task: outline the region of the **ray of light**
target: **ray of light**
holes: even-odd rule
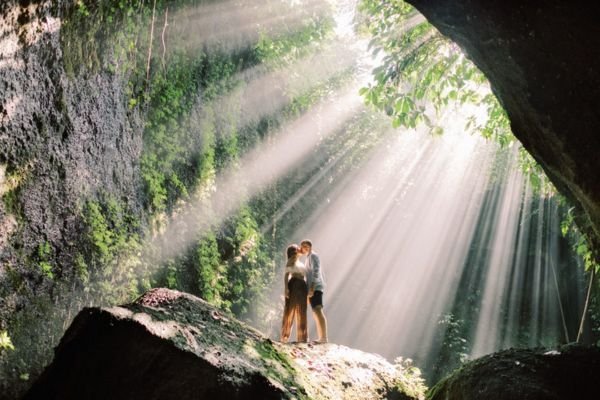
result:
[[[472,332],[463,332],[465,346],[473,357],[521,343],[522,329],[527,329],[532,344],[553,343],[560,339],[561,331],[557,300],[560,296],[557,283],[551,280],[547,250],[556,251],[558,236],[556,220],[552,232],[543,231],[553,217],[539,218],[535,229],[529,229],[528,215],[535,198],[516,166],[516,147],[502,151],[494,144],[461,132],[460,116],[450,115],[442,124],[448,132],[442,137],[432,137],[422,133],[406,132],[378,147],[359,170],[332,183],[327,200],[306,211],[306,220],[291,237],[291,242],[310,237],[323,262],[327,284],[325,302],[332,341],[379,353],[391,358],[400,355],[414,357],[424,362],[439,352],[445,329],[439,325],[443,317],[453,312],[458,320],[471,319]],[[515,296],[523,296],[523,291],[530,295],[519,304]],[[523,273],[526,262],[531,264],[529,276]],[[514,301],[508,301],[508,293],[512,293]]]
[[[471,166],[471,172],[464,173],[460,169],[469,170],[466,166],[476,152],[470,153],[477,138],[465,137],[472,144],[459,143],[445,151],[447,139],[434,139],[423,134],[406,134],[374,154],[371,160],[356,176],[348,177],[336,186],[342,189],[332,194],[330,203],[320,205],[298,231],[320,243],[323,258],[334,263],[328,269],[328,291],[332,293],[331,306],[334,310],[340,299],[334,294],[339,291],[365,294],[365,301],[359,307],[365,311],[382,303],[396,311],[401,308],[397,318],[401,320],[411,313],[431,315],[429,311],[440,307],[440,301],[428,301],[410,290],[427,279],[438,258],[448,258],[449,246],[443,236],[454,225],[463,250],[449,252],[454,255],[458,264],[469,242],[470,229],[460,229],[465,216],[457,211],[459,201],[465,201],[467,207],[477,205],[477,201],[470,198],[477,193],[462,193],[457,198],[456,191],[464,180],[478,181],[477,176],[484,174],[485,169],[476,164]],[[342,341],[367,341],[383,346],[391,341],[371,340],[372,336],[387,331],[380,326],[373,332],[357,330],[355,320],[334,320],[339,330],[336,336]],[[366,312],[361,322],[366,326],[381,325],[380,314]],[[428,214],[418,212],[418,205],[430,205],[435,212]],[[452,285],[440,280],[438,291],[452,291]],[[399,288],[386,290],[385,286],[392,281]],[[375,287],[379,288],[374,295],[365,293]],[[436,188],[437,193],[429,193],[428,188]],[[397,325],[396,319],[385,322]],[[406,297],[397,295],[397,293],[411,294]],[[452,271],[451,265],[445,272]]]
[[[230,167],[216,178],[216,190],[209,200],[212,217],[206,215],[207,208],[203,200],[192,203],[173,217],[159,238],[162,248],[161,255],[166,258],[174,256],[184,249],[204,231],[224,220],[246,200],[299,164],[320,142],[333,133],[361,107],[362,103],[356,93],[356,86],[351,88],[320,103],[307,113],[281,128],[281,132],[275,134],[272,138],[245,154],[237,163],[244,168]],[[149,245],[156,246],[158,242],[154,241]]]
[[[289,29],[301,28],[307,16],[323,14],[330,6],[327,2],[318,0],[304,1],[301,5],[291,6],[285,2],[263,1],[244,1],[228,0],[226,1],[212,2],[192,7],[185,7],[173,13],[173,19],[178,22],[169,27],[169,37],[176,38],[178,43],[191,51],[207,47],[217,46],[224,50],[235,51],[256,43],[261,33],[267,33],[272,37]]]

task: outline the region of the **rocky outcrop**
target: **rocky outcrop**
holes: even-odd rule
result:
[[[600,250],[600,158],[598,154],[600,147],[598,104],[600,100],[600,30],[596,17],[600,9],[597,3],[583,3],[557,0],[538,2],[506,1],[449,0],[442,1],[408,0],[442,33],[460,45],[491,82],[494,91],[507,111],[514,134],[541,165],[557,188],[577,206],[581,213],[579,224],[588,232],[597,254]]]
[[[68,76],[65,67],[62,41],[68,40],[62,30],[64,11],[75,2],[67,0],[55,2],[49,1],[9,0],[0,4],[0,134],[0,193],[4,198],[0,205],[0,318],[20,307],[22,297],[14,296],[15,288],[10,287],[5,274],[9,270],[13,275],[25,277],[20,293],[37,293],[43,274],[32,261],[40,246],[46,246],[56,268],[55,275],[72,274],[71,266],[82,229],[81,204],[86,198],[95,199],[99,193],[106,193],[121,200],[133,210],[140,211],[140,178],[136,163],[142,148],[141,120],[135,111],[128,108],[126,92],[127,77],[105,71],[91,72],[81,65],[78,73]]]
[[[432,400],[478,400],[491,399],[495,400],[522,399],[551,400],[565,400],[589,398],[595,397],[598,390],[596,380],[600,373],[600,348],[570,347],[566,346],[557,350],[507,350],[483,357],[466,365],[433,387],[428,397]]]
[[[45,364],[54,333],[59,337],[59,323],[52,325],[40,309],[53,302],[64,288],[56,288],[56,281],[73,282],[77,272],[77,256],[86,250],[81,246],[85,225],[82,209],[86,201],[97,201],[102,195],[118,199],[134,217],[142,214],[140,173],[137,165],[142,147],[142,123],[138,110],[128,108],[127,77],[102,70],[92,71],[81,65],[78,72],[69,75],[65,69],[64,41],[68,39],[63,28],[66,10],[76,3],[71,0],[51,1],[10,0],[0,2],[0,153],[0,216],[0,330],[9,330],[18,350],[0,355],[0,393],[13,397],[27,381],[18,377],[25,363],[33,370],[39,370],[37,363]],[[43,329],[35,322],[45,320]],[[37,337],[29,337],[35,330]]]
[[[25,399],[196,399],[200,398],[213,399],[377,399],[382,398],[413,399],[422,397],[422,380],[404,363],[392,365],[381,357],[333,344],[284,344],[273,342],[252,328],[222,313],[199,298],[169,289],[153,289],[132,304],[110,308],[86,308],[78,315],[57,347],[54,360],[26,395]]]

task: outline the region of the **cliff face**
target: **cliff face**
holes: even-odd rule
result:
[[[57,347],[54,360],[24,398],[29,399],[192,399],[378,399],[383,398],[414,399],[423,398],[424,385],[415,370],[406,363],[391,364],[381,357],[333,344],[282,344],[273,342],[256,331],[197,298],[187,294],[166,289],[153,289],[132,304],[105,309],[93,308],[84,309],[76,318]]]
[[[73,281],[84,228],[82,209],[84,202],[107,194],[127,204],[132,213],[141,213],[138,160],[142,146],[141,122],[136,110],[129,110],[124,91],[126,87],[126,77],[104,71],[94,72],[81,66],[76,73],[66,74],[63,53],[64,41],[69,39],[61,32],[65,10],[72,8],[72,1],[46,1],[8,0],[0,4],[0,195],[3,200],[0,204],[0,332],[8,328],[20,354],[1,354],[13,357],[7,361],[3,356],[0,370],[1,392],[12,381],[13,390],[20,373],[10,372],[38,363],[44,365],[43,349],[53,345],[52,328],[43,310],[57,300],[55,294],[69,291],[56,287],[56,283]],[[36,320],[47,322],[44,327],[33,328]]]
[[[11,0],[0,3],[0,255],[0,339],[0,389],[0,394],[15,397],[29,386],[28,380],[36,377],[51,358],[51,351],[75,314],[84,306],[124,303],[152,286],[165,285],[201,294],[241,315],[248,312],[249,298],[264,290],[274,265],[271,247],[258,230],[257,214],[244,208],[207,234],[192,223],[177,225],[174,243],[185,229],[190,249],[177,253],[177,260],[168,260],[170,268],[160,268],[160,262],[174,255],[157,254],[160,246],[146,243],[163,227],[169,215],[181,210],[186,201],[212,195],[218,171],[231,167],[241,154],[319,100],[303,92],[304,100],[299,107],[276,89],[272,95],[285,103],[264,108],[267,123],[241,118],[243,96],[253,91],[252,79],[272,79],[266,61],[280,59],[294,50],[290,61],[317,50],[313,41],[324,41],[332,28],[330,18],[313,9],[306,11],[277,0],[264,1],[259,8],[239,0],[225,4],[233,14],[223,11],[221,2],[186,0],[173,1]],[[225,14],[229,24],[251,20],[278,22],[269,28],[255,23],[241,33],[219,32],[220,23],[203,24],[188,17],[204,11],[207,6],[211,16]],[[329,87],[337,82],[336,75],[314,83]],[[274,40],[283,45],[267,47]],[[280,105],[291,112],[281,113]],[[342,75],[350,76],[349,66]]]
[[[42,245],[51,253],[57,265],[71,265],[81,228],[80,208],[82,200],[103,191],[125,200],[135,209],[139,190],[136,162],[141,150],[141,132],[139,119],[127,109],[124,78],[116,74],[83,72],[78,75],[67,77],[63,63],[60,32],[63,2],[45,2],[9,1],[3,3],[0,13],[0,88],[2,95],[0,106],[0,181],[1,193],[11,200],[0,203],[0,282],[3,294],[7,293],[7,274],[38,276],[39,282],[44,272],[28,263]],[[2,313],[11,313],[18,300],[2,295]],[[68,269],[56,269],[54,273],[69,273]],[[22,290],[36,290],[32,286]]]
[[[600,29],[595,17],[600,10],[598,6],[556,0],[541,2],[494,1],[486,2],[474,0],[438,1],[408,0],[442,33],[460,45],[491,82],[493,90],[502,103],[509,116],[513,132],[532,156],[540,163],[556,187],[576,205],[581,213],[579,224],[589,236],[597,255],[600,248],[600,160],[598,153],[600,146],[598,102],[600,98]]]

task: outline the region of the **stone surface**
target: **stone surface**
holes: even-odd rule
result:
[[[573,2],[556,0],[527,2],[514,1],[444,0],[440,1],[408,0],[442,33],[457,43],[490,80],[493,89],[508,113],[514,134],[541,165],[557,188],[575,204],[580,212],[580,225],[590,234],[596,253],[600,252],[600,158],[600,115],[598,111],[600,100],[600,25],[597,20],[600,7],[598,3]]]
[[[0,201],[0,329],[11,314],[26,306],[29,296],[49,292],[41,270],[31,265],[40,245],[50,245],[53,264],[61,267],[53,270],[56,277],[73,275],[74,260],[83,226],[80,206],[86,199],[95,200],[99,195],[108,194],[122,201],[135,213],[141,212],[140,190],[141,184],[137,163],[142,147],[142,122],[138,115],[128,108],[126,89],[127,77],[105,72],[91,72],[82,68],[81,72],[69,77],[65,71],[61,40],[64,9],[73,4],[73,0],[50,1],[8,0],[0,3],[0,128],[0,195],[12,190],[13,209],[8,208],[5,201]],[[21,284],[3,278],[6,271],[23,279]]]
[[[555,350],[542,349],[534,350],[507,350],[483,357],[466,365],[433,387],[429,396],[430,400],[506,400],[510,399],[539,400],[565,400],[595,398],[598,390],[596,380],[600,373],[600,349],[596,347],[565,347]]]
[[[406,364],[392,365],[380,356],[333,344],[282,344],[273,342],[257,331],[221,312],[199,298],[169,289],[153,289],[132,304],[110,308],[86,308],[78,315],[57,347],[54,360],[26,395],[24,399],[179,399],[349,399],[377,399],[384,398],[411,399],[422,398],[421,381]],[[412,397],[397,388],[415,393]]]
[[[102,70],[92,71],[83,67],[70,75],[66,71],[62,40],[67,40],[63,27],[65,15],[76,0],[8,0],[0,2],[0,194],[0,316],[0,330],[8,330],[17,351],[0,353],[0,397],[15,398],[29,385],[18,370],[39,371],[49,354],[57,324],[51,325],[38,306],[65,289],[54,286],[59,279],[71,282],[76,274],[77,254],[82,252],[81,240],[84,230],[82,207],[87,200],[96,201],[104,196],[116,199],[134,216],[142,215],[141,182],[138,161],[142,146],[142,122],[138,111],[128,108],[127,77]],[[51,270],[43,270],[39,263],[41,246],[47,250],[46,257]]]

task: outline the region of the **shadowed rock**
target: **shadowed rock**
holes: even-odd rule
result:
[[[404,399],[421,398],[423,389],[421,379],[403,364],[392,365],[379,356],[332,344],[321,345],[301,344],[285,345],[273,342],[257,331],[221,312],[204,301],[191,295],[166,289],[153,289],[132,304],[110,308],[86,308],[77,316],[56,349],[54,360],[27,394],[24,399],[181,399],[270,399],[313,398],[376,399],[386,397]],[[413,392],[412,397],[403,392]]]
[[[510,399],[533,400],[566,400],[594,398],[593,393],[597,392],[597,378],[600,374],[600,348],[565,347],[558,350],[507,350],[483,357],[466,365],[433,387],[429,399],[434,400],[506,400]]]

